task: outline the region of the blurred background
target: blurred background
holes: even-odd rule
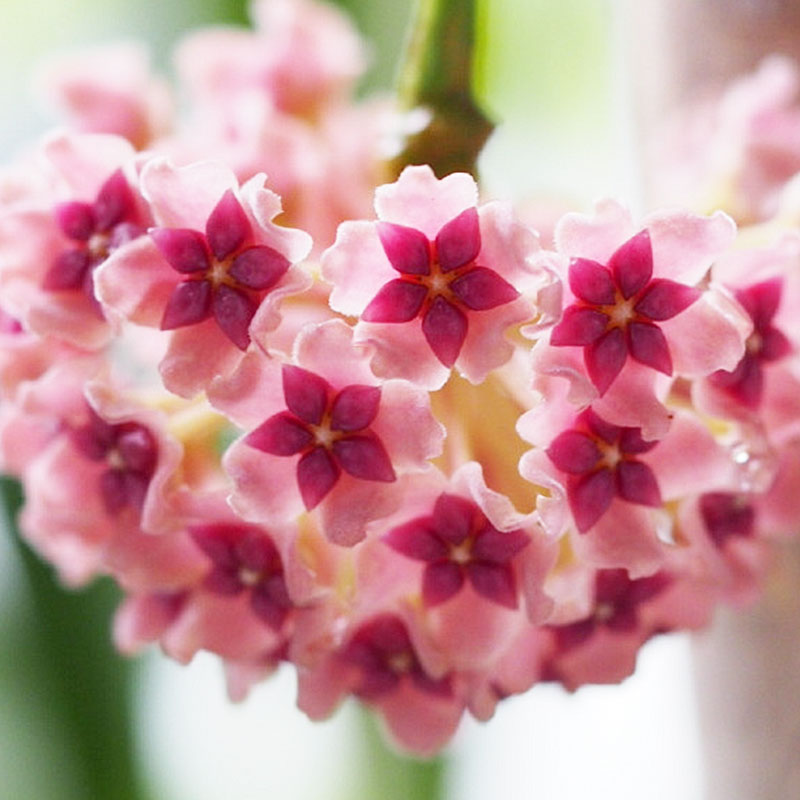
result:
[[[294,706],[294,681],[287,671],[260,686],[241,707],[226,700],[221,669],[215,659],[198,657],[188,668],[171,663],[155,651],[134,662],[116,656],[110,642],[110,620],[118,598],[113,586],[100,582],[77,594],[61,591],[50,572],[7,531],[0,531],[0,799],[7,800],[253,800],[270,796],[290,800],[364,798],[425,800],[432,785],[443,782],[448,800],[615,798],[657,800],[702,798],[701,764],[687,639],[680,636],[657,639],[643,650],[637,675],[620,687],[587,687],[572,695],[549,685],[536,688],[525,696],[505,701],[489,725],[466,723],[442,761],[423,770],[408,770],[408,763],[376,745],[370,718],[348,704],[327,724],[310,724]],[[500,125],[481,161],[484,181],[491,193],[530,203],[545,195],[563,198],[565,207],[582,210],[598,195],[615,194],[636,206],[638,185],[618,23],[611,0],[485,0],[481,22],[478,84],[481,100]],[[170,73],[170,48],[184,30],[210,24],[247,24],[246,4],[240,0],[196,0],[192,3],[116,0],[5,0],[0,27],[0,150],[4,163],[55,120],[30,89],[36,65],[44,57],[91,43],[133,38],[149,42],[158,68]],[[391,87],[411,0],[341,0],[373,47],[373,67],[364,83],[364,92]],[[4,486],[13,504],[14,486]]]

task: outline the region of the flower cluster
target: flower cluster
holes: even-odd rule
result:
[[[237,698],[283,663],[297,670],[299,705],[311,718],[324,718],[349,694],[378,710],[395,742],[418,754],[433,754],[450,739],[465,711],[487,720],[500,700],[546,680],[569,687],[619,681],[632,672],[639,647],[658,633],[704,626],[718,602],[743,602],[757,594],[772,540],[798,528],[800,394],[798,234],[744,246],[726,213],[655,212],[639,220],[612,199],[560,219],[549,251],[506,202],[482,200],[475,179],[459,172],[438,179],[428,166],[408,166],[395,182],[378,183],[381,132],[397,125],[385,107],[350,99],[364,60],[358,36],[335,11],[303,0],[275,0],[254,5],[255,31],[211,30],[192,35],[178,49],[179,76],[191,101],[187,120],[173,117],[163,84],[145,71],[140,54],[120,50],[113,72],[88,69],[91,57],[63,65],[49,85],[72,115],[73,129],[53,134],[0,177],[0,457],[26,490],[21,532],[69,585],[111,575],[125,593],[115,623],[116,644],[127,653],[154,642],[183,663],[204,649],[224,660],[230,693]]]

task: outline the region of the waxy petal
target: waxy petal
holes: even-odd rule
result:
[[[337,464],[325,448],[317,447],[300,458],[297,467],[297,483],[305,507],[309,511],[316,507],[333,488],[338,480],[341,470]]]
[[[481,248],[481,238],[477,208],[471,207],[464,211],[441,228],[436,237],[436,248],[437,258],[441,271],[445,273],[474,261],[477,257]]]
[[[351,432],[362,430],[368,427],[376,417],[379,409],[381,394],[380,388],[375,386],[361,385],[350,385],[341,390],[334,400],[331,410],[331,429],[336,431]]]
[[[616,467],[617,494],[624,500],[649,506],[658,507],[662,504],[661,494],[655,477],[650,467],[642,462],[634,460],[622,460]]]
[[[723,390],[738,402],[747,408],[757,409],[763,396],[764,378],[760,360],[747,352],[732,372],[719,370],[708,376],[711,384]]]
[[[783,277],[777,276],[773,278],[734,292],[737,299],[753,319],[754,327],[758,329],[765,327],[771,322],[779,307],[783,289]]]
[[[205,237],[197,231],[189,229],[154,228],[149,231],[149,235],[160,252],[173,269],[184,274],[206,271],[210,266],[210,259]]]
[[[187,280],[175,287],[167,303],[160,325],[162,330],[170,330],[194,324],[207,318],[211,312],[211,285],[205,280]]]
[[[460,565],[448,560],[435,563],[428,565],[423,573],[422,594],[425,605],[429,607],[439,605],[452,597],[460,591],[464,582],[464,572]]]
[[[755,511],[751,503],[742,495],[726,492],[711,492],[703,495],[699,502],[699,508],[706,530],[717,547],[723,547],[730,537],[751,537],[754,531],[755,521]]]
[[[467,576],[474,590],[483,597],[511,609],[517,608],[518,604],[517,590],[513,571],[510,565],[506,564],[478,563],[470,563],[465,568]]]
[[[95,220],[96,231],[106,232],[126,218],[133,217],[135,210],[135,200],[131,189],[121,169],[118,169],[109,177],[101,187],[93,204],[92,209]]]
[[[433,516],[433,522],[437,534],[450,543],[457,545],[462,543],[472,532],[472,526],[475,515],[481,513],[474,503],[458,495],[443,493],[437,499],[434,505]]]
[[[593,526],[602,516],[609,507],[616,493],[615,481],[611,471],[607,469],[601,469],[584,477],[570,480],[567,486],[568,501],[579,532],[583,533]]]
[[[244,441],[248,445],[264,452],[279,456],[290,456],[302,452],[314,442],[314,435],[295,416],[288,412],[281,412],[269,418],[245,437]]]
[[[652,247],[649,232],[645,229],[621,245],[612,255],[608,264],[617,285],[624,298],[628,299],[645,287],[652,277],[653,265],[653,258]]]
[[[87,241],[95,230],[95,219],[90,205],[82,202],[74,201],[58,204],[54,210],[54,215],[57,223],[64,235],[71,239],[79,241]]]
[[[634,307],[637,313],[651,320],[660,321],[670,319],[687,308],[699,298],[701,294],[700,290],[696,288],[665,279],[654,279],[647,287]]]
[[[467,334],[468,322],[464,313],[441,296],[437,296],[423,318],[422,323],[422,332],[435,355],[444,366],[452,367],[458,357]]]
[[[80,249],[70,249],[61,252],[55,259],[43,279],[42,288],[48,291],[61,291],[81,289],[91,265],[91,259],[87,251]]]
[[[402,279],[394,279],[384,285],[370,302],[361,314],[362,319],[369,322],[380,322],[403,323],[415,318],[418,314],[428,293],[428,289],[424,285],[415,283]]]
[[[597,340],[586,347],[584,354],[586,367],[590,378],[601,396],[605,393],[624,366],[628,353],[628,348],[625,336],[621,328],[616,327],[609,330]]]
[[[319,425],[327,408],[331,389],[327,381],[320,376],[302,368],[292,365],[283,365],[282,370],[282,383],[284,396],[288,409],[303,421],[313,425]]]
[[[233,343],[241,350],[246,350],[250,343],[249,327],[258,307],[258,303],[243,291],[235,289],[226,285],[220,285],[213,294],[212,303],[212,312],[220,328]]]
[[[573,258],[570,263],[568,279],[571,290],[576,297],[592,305],[614,305],[616,298],[615,286],[609,269],[598,262],[583,258]]]
[[[649,451],[659,443],[655,440],[646,440],[642,437],[640,428],[625,427],[621,429],[619,436],[619,448],[622,453],[627,454],[641,454]]]
[[[496,529],[487,522],[485,526],[476,537],[472,547],[471,553],[473,560],[495,564],[506,564],[518,553],[530,544],[531,538],[522,530],[500,531]]]
[[[672,375],[672,361],[668,345],[665,336],[658,326],[641,322],[631,322],[627,328],[628,343],[631,357],[643,364],[651,367],[667,375]]]
[[[557,436],[546,450],[547,455],[556,467],[567,474],[582,474],[590,471],[596,466],[601,457],[601,453],[596,443],[591,437],[576,430],[567,430]]]
[[[469,270],[455,280],[450,285],[451,291],[469,308],[475,310],[487,310],[512,301],[519,297],[519,292],[509,283],[492,270],[484,267],[476,267]]]
[[[144,426],[133,424],[128,427],[119,431],[116,442],[116,448],[125,465],[129,469],[145,474],[151,474],[157,461],[157,447],[152,434]]]
[[[380,439],[372,434],[361,434],[348,436],[335,441],[332,447],[333,452],[339,464],[343,470],[354,477],[366,480],[385,482],[392,482],[397,479],[389,457]]]
[[[241,285],[254,290],[262,291],[267,290],[276,284],[289,268],[291,262],[282,254],[268,246],[261,245],[248,248],[236,256],[227,273]]]
[[[790,340],[778,329],[770,326],[761,331],[760,349],[757,355],[764,361],[768,362],[778,360],[790,354],[793,350],[793,346]]]
[[[425,234],[414,228],[387,222],[378,222],[376,228],[383,249],[393,268],[402,274],[419,275],[430,275],[431,261],[430,243]]]
[[[550,342],[554,346],[584,346],[590,344],[600,338],[607,331],[610,320],[606,314],[597,310],[576,305],[572,305],[564,310],[561,320],[554,327],[551,333]]]
[[[259,583],[253,588],[250,598],[250,604],[254,613],[273,630],[280,631],[292,607],[291,601],[286,591],[284,579],[278,576],[273,576],[267,580]]]
[[[228,189],[224,194],[211,213],[206,224],[206,237],[211,251],[218,260],[223,260],[245,245],[252,233],[250,222],[232,190]]]
[[[435,531],[433,517],[421,517],[397,527],[382,537],[383,541],[394,550],[414,560],[432,562],[448,559],[449,549]]]

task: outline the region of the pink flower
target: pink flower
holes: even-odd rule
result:
[[[67,114],[72,124],[80,131],[96,133],[109,133],[124,137],[138,149],[143,149],[166,130],[172,115],[171,101],[166,84],[151,74],[147,50],[135,42],[120,42],[110,45],[103,45],[52,58],[42,65],[38,78],[39,88],[51,103]]]
[[[223,461],[236,486],[232,502],[245,518],[256,521],[289,520],[306,510],[319,509],[327,536],[339,544],[352,544],[363,537],[365,523],[388,514],[401,501],[403,473],[428,470],[428,459],[440,453],[442,430],[431,414],[426,393],[401,380],[379,382],[368,368],[368,353],[352,344],[352,330],[341,321],[334,320],[302,330],[296,342],[294,364],[280,364],[252,352],[229,382],[218,382],[210,391],[211,402],[238,423],[253,430],[229,449]]]
[[[422,594],[426,606],[438,605],[455,595],[467,580],[478,594],[489,600],[510,608],[516,608],[518,603],[516,580],[509,561],[531,541],[520,529],[500,533],[486,518],[476,505],[456,495],[443,493],[437,499],[430,516],[417,518],[389,531],[383,538],[394,550],[410,558],[426,563],[423,579]]]
[[[213,102],[218,108],[249,92],[263,93],[280,111],[304,117],[313,117],[327,106],[340,100],[364,70],[366,60],[363,44],[351,23],[334,7],[304,0],[269,0],[252,4],[252,10],[256,31],[225,28],[203,30],[186,37],[178,48],[176,59],[181,79],[200,102]]]
[[[306,254],[310,243],[305,232],[280,228],[270,221],[280,210],[279,198],[263,187],[263,176],[256,176],[237,192],[233,174],[220,164],[201,163],[178,169],[161,160],[151,162],[142,170],[142,189],[150,201],[158,227],[150,230],[150,236],[121,251],[98,271],[97,283],[100,299],[134,322],[175,331],[160,369],[167,389],[188,398],[201,390],[217,375],[228,373],[235,367],[255,332],[264,336],[281,322],[277,307],[284,296],[306,287],[307,280],[300,268],[290,266]]]
[[[47,206],[41,199],[34,204],[22,204],[0,219],[0,294],[4,306],[14,312],[26,327],[41,335],[62,339],[78,347],[96,349],[104,345],[113,333],[94,294],[95,271],[114,251],[142,235],[150,221],[147,208],[136,187],[134,171],[134,151],[128,142],[118,137],[86,134],[53,137],[45,143],[44,150],[53,187]]]
[[[456,173],[438,181],[429,167],[407,167],[396,183],[379,187],[375,195],[379,222],[345,222],[340,226],[335,244],[322,255],[323,276],[334,285],[330,300],[333,310],[362,317],[356,327],[356,340],[368,342],[377,348],[373,366],[380,375],[404,377],[434,390],[443,384],[454,365],[475,384],[511,357],[512,348],[503,335],[511,325],[535,316],[534,303],[522,296],[523,291],[535,292],[551,280],[548,276],[529,267],[525,259],[537,248],[534,235],[513,219],[508,208],[496,203],[476,208],[477,188],[471,176]]]

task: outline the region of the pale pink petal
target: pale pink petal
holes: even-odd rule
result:
[[[454,173],[438,180],[429,166],[410,166],[405,168],[395,183],[383,185],[376,190],[375,206],[379,219],[418,229],[433,240],[441,228],[463,211],[477,204],[477,189],[474,179],[466,173]]]
[[[575,213],[567,213],[557,224],[554,235],[558,251],[573,257],[587,258],[605,265],[615,250],[635,233],[630,214],[619,202],[610,199],[606,199],[595,204],[595,212],[593,216]]]

